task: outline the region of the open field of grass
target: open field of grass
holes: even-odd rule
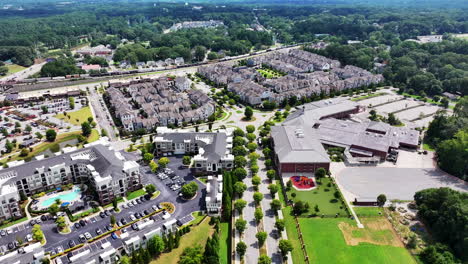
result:
[[[296,228],[296,224],[294,218],[291,214],[292,207],[287,207],[282,209],[283,214],[285,223],[285,228],[288,236],[288,240],[292,243],[294,249],[291,253],[293,262],[295,264],[301,264],[306,263],[304,259],[304,255],[302,251],[301,250],[301,246],[298,233]]]
[[[310,214],[315,213],[314,209],[315,205],[318,205],[320,211],[316,214],[321,215],[334,215],[338,213],[341,216],[347,216],[348,214],[345,210],[346,206],[342,204],[340,200],[335,198],[334,195],[335,191],[338,191],[334,185],[327,186],[331,182],[331,178],[326,177],[321,180],[321,184],[317,185],[318,187],[312,190],[308,191],[299,191],[293,188],[288,192],[288,198],[294,201],[303,201],[309,203],[310,209],[307,215]],[[296,197],[292,197],[292,193],[296,193]]]
[[[380,207],[355,207],[353,208],[358,217],[366,217],[383,216],[384,214],[384,209]]]
[[[200,245],[204,248],[207,239],[214,231],[213,227],[209,225],[209,217],[207,217],[199,226],[193,227],[190,232],[183,236],[181,238],[179,247],[166,254],[162,254],[159,258],[150,262],[152,264],[157,264],[161,263],[168,264],[177,264],[180,256],[185,248]]]
[[[9,75],[23,70],[27,68],[16,64],[9,64],[5,66],[9,69],[8,70],[7,75]]]
[[[220,240],[219,238],[220,244],[220,249],[219,253],[220,259],[220,263],[230,263],[231,261],[229,252],[229,248],[231,243],[231,236],[229,230],[229,223],[225,222],[221,222],[223,223],[220,223]]]
[[[92,129],[91,134],[88,138],[89,139],[87,139],[89,143],[96,141],[100,138],[99,132],[95,129]]]
[[[358,230],[352,228],[356,225],[354,221],[346,218],[327,218],[323,219],[319,218],[300,218],[300,223],[307,250],[311,263],[361,264],[372,263],[389,264],[397,263],[416,264],[415,260],[405,248],[401,247],[386,245],[378,245],[370,243],[359,243],[354,246],[348,245],[339,226],[345,225],[352,233],[347,233],[347,238],[355,239],[356,241],[363,240],[381,240],[386,242],[399,243],[398,239],[391,230],[376,230],[367,228]],[[367,225],[377,218],[362,221]],[[384,220],[384,217],[377,220]]]
[[[89,106],[87,106],[79,110],[71,112],[67,112],[67,116],[66,116],[62,113],[55,115],[56,118],[64,120],[66,122],[79,126],[84,122],[88,120],[89,117],[93,117]]]
[[[385,93],[382,92],[378,93],[373,93],[366,95],[361,96],[354,98],[351,99],[351,101],[355,101],[355,102],[371,98],[376,97],[387,94]]]

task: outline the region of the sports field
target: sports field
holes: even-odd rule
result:
[[[385,218],[374,218],[362,219],[366,229],[358,229],[354,221],[346,218],[300,218],[299,220],[311,264],[312,263],[357,264],[372,264],[376,263],[383,264],[387,263],[392,264],[396,263],[415,264],[416,262],[407,250],[403,246],[391,229],[387,226],[382,224]],[[349,244],[356,244],[354,246]],[[380,245],[374,244],[379,243]]]

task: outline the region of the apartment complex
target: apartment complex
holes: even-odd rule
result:
[[[223,181],[223,177],[220,173],[217,177],[209,175],[207,179],[208,180],[206,186],[207,195],[205,199],[207,211],[207,214],[213,216],[219,216],[221,213],[222,203]]]
[[[97,195],[98,201],[102,204],[109,204],[114,198],[125,196],[128,191],[132,191],[141,187],[141,183],[139,169],[139,164],[134,161],[126,160],[122,153],[113,150],[107,146],[100,144],[95,144],[82,149],[76,150],[46,159],[40,159],[25,163],[17,163],[17,165],[10,168],[0,170],[0,177],[3,181],[1,185],[0,202],[2,202],[2,210],[0,210],[0,219],[3,219],[17,216],[17,206],[19,199],[18,193],[22,192],[27,196],[48,190],[57,188],[70,183],[77,184],[85,184],[94,190]]]
[[[156,79],[146,79],[124,83],[113,83],[107,91],[112,111],[116,118],[120,120],[124,129],[128,131],[134,131],[141,128],[151,130],[158,126],[166,126],[171,124],[180,125],[184,122],[188,123],[207,120],[215,111],[215,103],[205,94],[199,90],[189,89],[191,83],[185,78],[177,78],[173,80],[169,78],[164,77]]]
[[[292,97],[305,98],[324,93],[325,94],[377,84],[383,81],[383,75],[375,74],[361,68],[351,65],[341,66],[340,62],[306,51],[295,49],[291,49],[273,52],[247,59],[246,66],[235,65],[231,62],[198,67],[198,74],[212,81],[218,85],[227,86],[228,90],[240,96],[242,101],[248,104],[256,106],[267,100],[273,102],[280,103]],[[257,70],[265,67],[286,74],[282,77],[266,79]]]
[[[232,144],[232,137],[230,132],[225,131],[216,133],[188,132],[176,132],[165,131],[154,138],[155,150],[155,156],[172,155],[193,155],[193,167],[197,172],[215,173],[220,169],[233,169],[234,156],[231,154]]]

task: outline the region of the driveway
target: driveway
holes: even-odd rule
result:
[[[429,168],[394,168],[372,167],[370,168],[360,167],[358,168],[346,168],[340,171],[336,177],[338,183],[347,199],[352,201],[356,198],[375,198],[380,194],[384,194],[390,199],[413,200],[415,192],[425,189],[430,188],[448,187],[459,191],[468,192],[468,183],[437,169]]]

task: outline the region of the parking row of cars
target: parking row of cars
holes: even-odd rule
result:
[[[165,168],[163,171],[158,173],[157,177],[165,183],[172,191],[176,191],[180,189],[185,183],[185,181],[179,176],[174,174],[173,170],[169,168]]]

